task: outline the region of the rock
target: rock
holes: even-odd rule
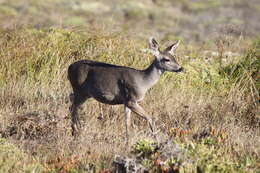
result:
[[[122,173],[148,173],[148,170],[143,167],[140,163],[138,163],[137,159],[133,159],[129,158],[123,156],[115,155],[113,162],[114,169],[113,172]]]

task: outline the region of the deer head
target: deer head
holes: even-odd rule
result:
[[[149,43],[150,48],[152,53],[155,57],[155,58],[154,62],[157,68],[163,71],[177,72],[181,72],[183,69],[177,62],[175,58],[176,58],[175,52],[180,42],[179,40],[175,43],[165,49],[166,50],[161,51],[157,42],[154,38],[150,38]]]

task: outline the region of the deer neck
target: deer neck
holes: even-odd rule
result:
[[[147,88],[148,89],[152,87],[159,79],[161,75],[162,75],[164,71],[163,70],[158,68],[156,64],[156,60],[155,59],[152,63],[147,69],[143,70],[143,86]]]

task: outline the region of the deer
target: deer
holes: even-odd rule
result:
[[[88,60],[79,60],[69,65],[68,70],[68,78],[74,92],[70,94],[70,99],[72,103],[70,108],[71,116],[71,121],[72,135],[76,136],[80,129],[81,125],[79,120],[77,111],[78,107],[88,99],[93,98],[99,102],[111,105],[124,105],[125,129],[126,140],[128,144],[131,112],[133,112],[147,121],[152,133],[154,133],[154,127],[153,120],[139,104],[144,98],[147,91],[157,83],[163,73],[167,71],[177,73],[183,71],[183,68],[177,62],[175,53],[180,42],[179,40],[165,49],[161,51],[157,42],[152,36],[149,40],[149,51],[154,55],[154,59],[150,65],[144,70],[139,70],[129,67],[114,65],[96,61]]]

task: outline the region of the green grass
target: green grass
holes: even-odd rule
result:
[[[142,163],[147,167],[154,172],[158,172],[168,170],[176,171],[185,173],[186,172],[204,172],[208,173],[219,172],[233,173],[238,172],[253,172],[257,171],[257,161],[249,157],[246,157],[240,160],[235,159],[226,151],[221,149],[223,141],[217,140],[214,136],[208,137],[198,142],[191,141],[187,142],[179,141],[180,137],[171,142],[173,143],[172,148],[168,148],[168,151],[155,151],[154,148],[157,144],[154,142],[143,140],[138,141],[133,147],[133,151],[135,152],[138,157],[142,156]],[[169,150],[174,150],[174,145],[178,146],[182,151],[181,155],[176,152],[171,158],[170,155],[167,159],[161,160],[160,155],[165,154],[164,152],[172,152]]]
[[[12,144],[5,139],[1,138],[0,141],[0,172],[7,173],[15,172],[19,173],[26,172],[39,172],[43,170],[41,165],[35,160],[27,154],[26,154],[15,146],[16,145]]]

